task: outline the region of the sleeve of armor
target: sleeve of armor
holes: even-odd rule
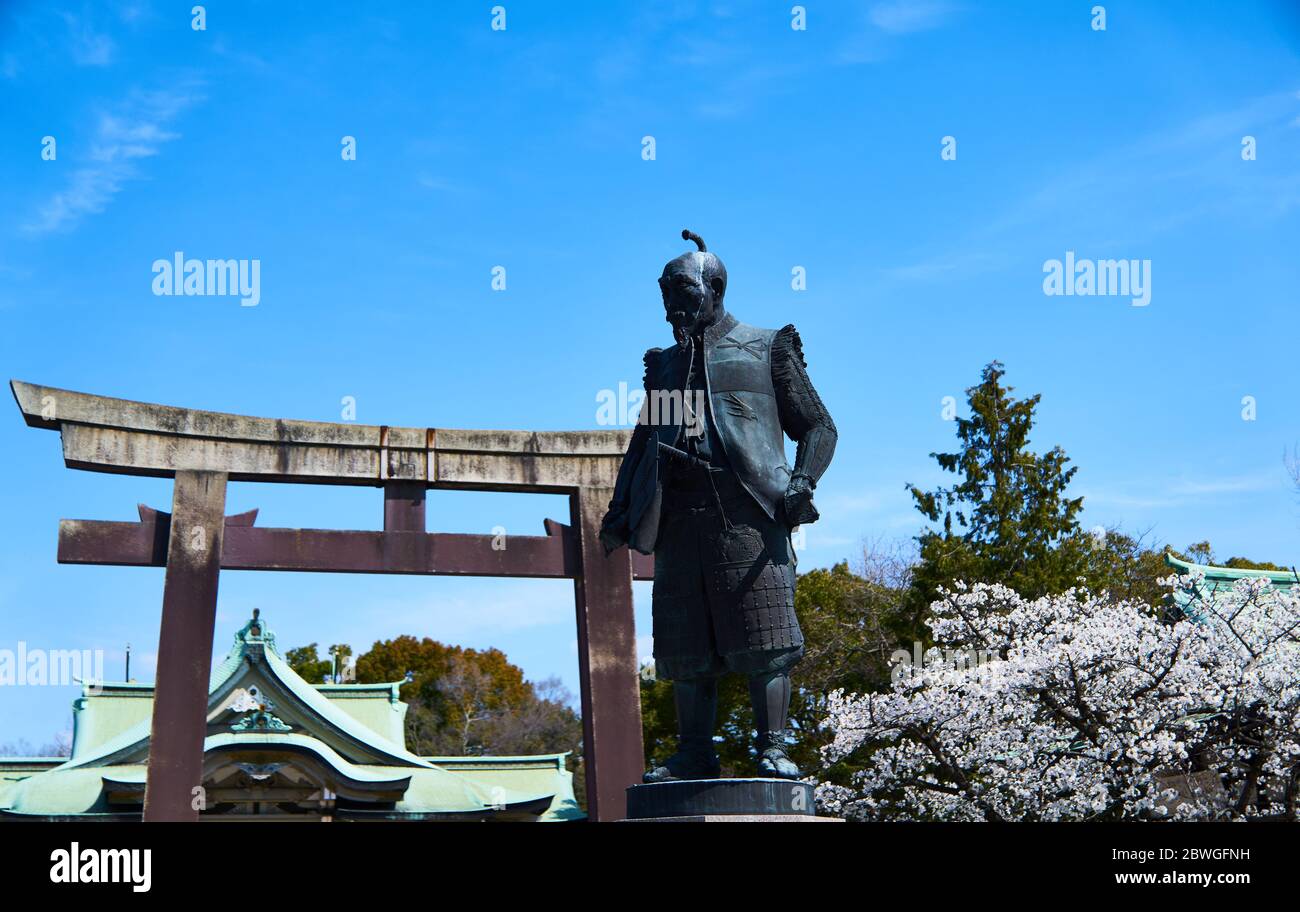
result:
[[[782,428],[797,444],[793,475],[804,475],[815,485],[830,463],[836,446],[838,434],[830,415],[808,376],[799,334],[793,325],[785,325],[775,336],[772,347],[772,376]]]
[[[606,518],[606,524],[616,525],[627,510],[632,482],[636,469],[636,463],[642,456],[646,448],[646,439],[651,430],[644,417],[647,406],[651,375],[663,350],[659,348],[653,348],[646,351],[643,357],[644,368],[643,385],[648,395],[642,406],[642,414],[636,426],[618,474]]]

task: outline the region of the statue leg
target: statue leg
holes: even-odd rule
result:
[[[689,748],[706,753],[713,753],[712,740],[716,718],[717,702],[717,677],[702,677],[674,682],[674,699],[678,722],[679,748]]]
[[[785,741],[791,692],[791,686],[788,669],[752,674],[749,679],[749,689],[754,721],[757,732],[758,771],[761,776],[790,779],[798,779],[802,774],[788,756]]]
[[[674,680],[673,685],[679,735],[677,752],[666,761],[647,772],[642,779],[648,783],[687,779],[713,778],[720,774],[720,765],[712,741],[717,709],[717,678],[712,675],[688,679]]]
[[[794,601],[795,581],[794,558],[787,527],[770,520],[751,498],[727,508],[732,526],[720,534],[709,586],[718,648],[728,669],[747,677],[757,738],[758,776],[797,779],[801,774],[787,755],[785,738],[791,694],[790,670],[803,656],[803,636],[799,626]]]

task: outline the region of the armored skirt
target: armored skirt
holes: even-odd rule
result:
[[[654,651],[657,677],[669,680],[686,680],[732,672],[751,675],[789,669],[803,656],[803,641],[794,608],[795,560],[789,529],[768,517],[730,472],[715,472],[715,490],[687,491],[666,490],[657,544],[652,602]]]

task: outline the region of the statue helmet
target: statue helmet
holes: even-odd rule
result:
[[[681,238],[695,242],[698,250],[685,253],[666,264],[659,282],[664,288],[672,273],[686,271],[695,273],[705,285],[713,290],[717,299],[722,299],[725,293],[727,278],[726,267],[717,255],[708,251],[704,240],[698,235],[688,229],[683,229]]]

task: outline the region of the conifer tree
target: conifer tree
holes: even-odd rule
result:
[[[919,561],[913,576],[912,613],[919,622],[940,589],[957,580],[1006,584],[1028,599],[1066,590],[1086,571],[1089,543],[1077,520],[1084,499],[1068,497],[1066,490],[1076,470],[1059,445],[1041,456],[1028,449],[1039,394],[1018,400],[1012,396],[1013,387],[1003,385],[1004,366],[996,360],[984,367],[980,384],[967,390],[970,418],[957,418],[958,451],[931,454],[943,470],[958,476],[955,484],[928,492],[908,484],[918,510],[940,529],[928,529],[918,536]]]

